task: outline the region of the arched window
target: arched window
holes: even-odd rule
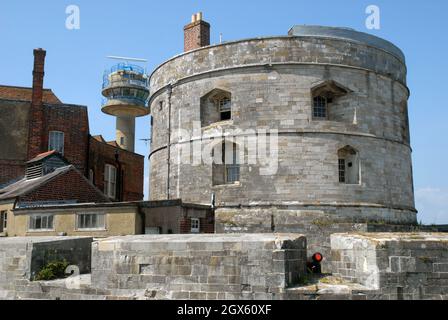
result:
[[[214,148],[212,152],[213,161],[212,174],[213,185],[217,185],[234,184],[240,181],[239,149],[237,144],[230,142],[223,141]]]
[[[218,122],[230,120],[232,119],[232,104],[231,93],[220,89],[214,89],[208,94],[201,98],[201,108],[200,113],[202,128]]]
[[[360,164],[358,152],[354,148],[347,146],[338,151],[338,162],[339,178],[339,182],[343,184],[360,184]]]

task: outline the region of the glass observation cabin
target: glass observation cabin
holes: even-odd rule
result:
[[[104,72],[102,90],[102,94],[105,98],[102,102],[102,110],[104,113],[116,116],[130,116],[139,117],[149,114],[148,102],[149,92],[149,83],[147,75],[142,67],[125,63],[119,63]]]

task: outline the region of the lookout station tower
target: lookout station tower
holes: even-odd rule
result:
[[[148,115],[149,109],[147,105],[149,94],[148,81],[148,77],[144,69],[140,66],[126,62],[122,62],[117,64],[105,71],[103,79],[102,94],[105,98],[102,104],[102,112],[116,117],[116,142],[122,148],[129,151],[134,152],[135,142],[135,118]],[[129,58],[119,58],[125,60],[132,60]],[[146,61],[138,59],[131,59],[137,61]]]

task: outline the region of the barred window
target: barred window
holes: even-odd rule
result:
[[[327,110],[328,102],[327,98],[320,96],[316,96],[318,97],[314,97],[313,113],[313,117],[315,118],[326,119],[327,117]]]
[[[346,181],[346,172],[345,168],[346,166],[345,159],[339,159],[339,182],[341,183],[345,183]]]
[[[50,151],[54,150],[58,152],[62,155],[64,154],[64,132],[56,131],[50,131],[49,134],[49,151]]]
[[[1,211],[0,214],[0,232],[2,232],[7,229],[7,211]]]
[[[29,230],[36,231],[53,231],[53,215],[46,214],[44,215],[34,215],[30,216],[29,221]]]

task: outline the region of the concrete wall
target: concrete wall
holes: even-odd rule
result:
[[[359,283],[373,290],[367,295],[371,299],[411,300],[434,299],[448,299],[448,235],[440,233],[410,233],[404,234],[382,233],[374,234],[335,234],[331,236],[332,258],[334,262],[333,273],[347,280]]]
[[[254,212],[268,206],[295,204],[305,206],[310,210],[344,216],[356,215],[358,219],[383,220],[395,223],[416,223],[407,104],[409,93],[406,84],[406,65],[396,57],[381,50],[355,43],[332,39],[318,39],[294,37],[244,40],[201,49],[178,56],[160,66],[151,76],[151,111],[153,118],[153,133],[151,161],[151,200],[167,199],[167,151],[168,106],[171,105],[171,162],[169,178],[170,197],[196,203],[209,203],[211,194],[215,192],[218,207],[224,208],[232,206],[254,207]],[[210,127],[202,128],[202,133],[219,138],[221,134],[218,129],[242,129],[238,135],[249,136],[244,130],[264,128],[278,131],[278,171],[272,175],[261,175],[261,164],[241,165],[240,184],[228,186],[212,186],[212,165],[178,164],[176,160],[182,152],[181,147],[188,143],[193,150],[193,141],[180,139],[174,134],[178,128],[193,132],[193,121],[200,121],[201,99],[216,88],[232,93],[232,120]],[[334,81],[352,91],[338,101],[338,121],[312,121],[312,88],[327,80]],[[338,177],[338,150],[349,145],[359,152],[361,180],[359,185],[340,184]],[[173,82],[172,95],[164,87]],[[245,145],[244,151],[247,155],[252,147]]]
[[[92,254],[92,286],[97,288],[119,290],[133,290],[153,299],[271,299],[280,298],[287,287],[294,285],[304,276],[306,259],[306,240],[303,236],[290,234],[259,234],[257,235],[176,235],[152,236],[135,236],[107,239],[94,243]]]

